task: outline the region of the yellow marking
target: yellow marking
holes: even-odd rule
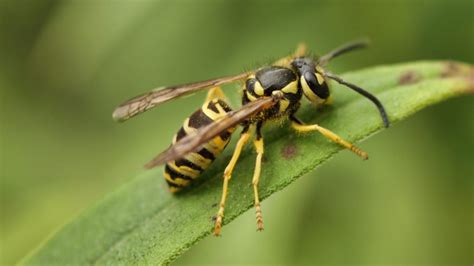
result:
[[[256,161],[252,182],[254,193],[255,199],[254,197],[255,203],[256,212],[257,230],[260,230],[259,231],[263,230],[263,219],[260,204],[258,192],[258,189],[259,179],[261,175],[261,164],[264,151],[264,147],[263,138],[262,138],[254,140],[254,143],[257,154]]]
[[[297,81],[294,81],[292,82],[287,85],[282,89],[280,90],[285,93],[289,93],[296,94],[298,91]]]
[[[216,98],[219,99],[226,101],[226,97],[224,93],[223,92],[220,87],[214,87],[209,90],[206,99],[206,101],[209,101]]]
[[[172,144],[175,144],[177,140],[177,135],[176,133],[173,137]]]
[[[171,182],[173,182],[173,179],[172,181],[171,177],[167,171],[165,169],[164,174],[165,179]]]
[[[208,143],[208,144],[214,147],[219,154],[222,150],[223,150],[225,146],[228,142],[228,141],[229,140],[225,141],[219,136],[218,136],[214,138]]]
[[[317,64],[315,68],[317,73],[324,74],[324,69],[322,68],[318,65]]]
[[[207,101],[202,105],[201,110],[204,114],[212,120],[214,121],[221,117],[222,117],[222,115],[218,113],[217,113],[212,110],[208,108],[208,105],[212,103],[216,106],[217,100],[218,99],[215,99]]]
[[[320,98],[313,92],[307,83],[303,76],[301,76],[300,80],[303,90],[304,95],[313,103],[318,105],[321,104],[325,103],[325,100]]]
[[[304,132],[317,131],[334,142],[353,152],[365,160],[368,159],[368,154],[349,142],[343,139],[336,134],[331,131],[316,124],[310,125],[303,125],[293,122],[292,127],[296,130],[300,132]]]
[[[255,94],[260,95],[258,96],[263,96],[264,94],[264,90],[262,86],[259,81],[256,81],[254,84],[254,90]]]
[[[213,156],[217,157],[224,149],[227,144],[230,140],[225,141],[220,138],[221,137],[216,137],[203,146],[205,148],[215,155]]]
[[[237,128],[235,127],[231,127],[233,128],[229,128],[227,129],[228,133],[232,134],[235,130]]]
[[[321,74],[317,73],[316,72],[316,77],[319,84],[322,85],[323,85],[325,81],[323,76]]]
[[[189,161],[202,168],[202,169],[206,169],[212,162],[212,160],[204,158],[204,157],[197,153],[189,153],[183,158]],[[210,151],[211,153],[213,152],[211,151]]]
[[[201,108],[202,112],[207,116],[214,121],[222,117],[227,113],[222,106],[218,103],[218,99],[213,99],[213,100],[205,102]],[[207,107],[212,102],[218,111],[216,112]]]
[[[212,140],[202,146],[212,153],[217,157],[217,156],[222,150],[222,148],[217,145],[216,146]]]
[[[198,130],[189,126],[189,118],[190,117],[186,118],[183,124],[183,129],[188,135],[191,134],[195,133]]]
[[[172,183],[178,185],[185,186],[189,185],[190,181],[191,180],[182,179],[184,178],[177,177],[174,179],[172,179],[170,175],[165,171],[164,175],[166,180],[167,180]]]
[[[217,107],[218,111],[221,115],[225,115],[227,113],[224,109],[221,104],[216,104],[216,109]]]
[[[220,150],[223,150],[225,146],[229,141],[230,140],[224,140],[219,136],[218,136],[213,139],[213,141],[214,143],[222,149]]]
[[[300,81],[303,91],[303,92],[308,99],[312,102],[314,103],[318,103],[320,100],[318,96],[314,93],[313,93],[303,76],[301,76]]]
[[[207,108],[207,104],[206,106],[203,106],[201,110],[202,110],[202,112],[212,120],[215,121],[222,117],[224,115],[215,112],[210,109]]]
[[[177,187],[173,187],[169,186],[169,188],[170,192],[175,193],[182,190],[181,188]]]
[[[201,107],[201,109],[207,109],[207,108],[209,104],[212,100],[213,99],[206,99],[206,100]]]
[[[251,101],[255,101],[257,98],[250,93],[249,91],[245,90],[245,91],[247,98]]]
[[[232,173],[237,161],[240,156],[241,151],[244,146],[247,142],[250,136],[248,132],[241,134],[240,138],[237,143],[232,157],[225,170],[224,173],[223,191],[215,223],[214,234],[215,236],[219,236],[221,231],[224,214],[224,208],[227,195],[228,183],[231,178]]]
[[[175,163],[175,161],[171,161],[173,162],[168,163],[169,167],[173,169],[175,171],[179,173],[190,177],[194,179],[195,178],[196,178],[201,174],[200,171],[199,171],[183,165],[178,167]]]
[[[280,99],[279,106],[280,104],[279,108],[279,112],[281,113],[284,113],[287,109],[290,103],[290,101],[286,99],[282,99],[281,101]]]

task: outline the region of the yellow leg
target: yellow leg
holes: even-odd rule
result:
[[[216,98],[219,99],[226,101],[226,99],[225,95],[219,86],[217,87],[211,88],[208,92],[206,99],[206,102]]]
[[[219,236],[221,232],[223,218],[224,216],[224,208],[227,195],[228,183],[231,178],[232,173],[235,166],[242,150],[249,138],[250,134],[244,128],[244,132],[241,135],[236,145],[233,155],[224,172],[224,176],[223,189],[222,195],[215,223],[214,234],[215,236]]]
[[[293,59],[297,57],[301,57],[306,55],[307,53],[307,47],[305,43],[299,43],[296,50],[295,51],[292,55],[284,57],[276,61],[275,61],[273,65],[277,66],[288,67]]]
[[[257,226],[257,230],[260,231],[264,229],[263,224],[263,220],[260,203],[258,192],[258,188],[259,180],[261,172],[261,164],[264,151],[263,137],[257,138],[254,142],[255,147],[257,152],[256,163],[252,182],[254,193],[255,198],[256,218]]]
[[[312,125],[304,125],[300,123],[293,121],[292,126],[293,128],[299,132],[302,132],[317,131],[334,142],[339,144],[345,148],[353,152],[357,155],[361,157],[365,160],[368,159],[368,154],[349,142],[343,139],[331,131],[316,124]]]

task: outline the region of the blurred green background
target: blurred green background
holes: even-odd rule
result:
[[[49,0],[1,0],[0,4],[1,184],[1,237],[0,264],[15,263],[80,212],[140,172],[144,162],[166,147],[186,116],[200,106],[204,93],[176,101],[123,124],[115,124],[111,118],[112,109],[121,101],[153,87],[200,80],[239,72],[288,53],[301,41],[306,41],[315,53],[323,53],[347,41],[369,36],[373,43],[370,49],[334,61],[329,68],[337,73],[369,66],[425,59],[449,59],[474,63],[474,1],[399,0],[331,1],[173,1],[91,0],[71,1]],[[265,233],[255,233],[253,209],[225,228],[223,238],[208,237],[179,259],[177,263],[305,263],[332,264],[371,263],[458,264],[471,265],[474,261],[474,140],[474,96],[452,100],[430,108],[368,140],[361,145],[372,157],[364,163],[347,151],[263,203],[266,226]],[[236,100],[238,92],[230,92]]]

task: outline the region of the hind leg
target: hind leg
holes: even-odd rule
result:
[[[215,236],[219,236],[221,232],[222,224],[224,216],[224,209],[227,196],[228,188],[228,184],[231,178],[233,170],[235,166],[243,148],[247,142],[251,134],[248,131],[249,127],[247,125],[243,130],[234,150],[233,156],[225,169],[224,174],[223,190],[218,212],[216,217],[214,233]]]
[[[254,141],[255,148],[257,153],[256,161],[253,178],[252,183],[253,188],[254,192],[254,198],[256,214],[257,230],[260,231],[264,229],[263,222],[263,218],[260,203],[258,191],[258,186],[261,173],[261,167],[262,159],[264,151],[264,146],[263,137],[261,133],[262,122],[258,122],[256,130],[256,137]]]

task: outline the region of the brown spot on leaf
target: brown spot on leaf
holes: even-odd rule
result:
[[[214,222],[217,220],[217,216],[215,215],[211,217],[211,221]]]
[[[398,83],[401,85],[404,85],[413,84],[417,82],[421,79],[420,75],[417,72],[413,71],[408,71],[406,72],[400,76]]]
[[[288,143],[282,148],[281,153],[282,157],[288,160],[292,159],[293,158],[297,155],[298,151],[297,147],[295,144],[291,143]]]
[[[457,75],[459,75],[461,71],[460,67],[457,63],[449,61],[447,63],[446,61],[444,68],[441,73],[440,75],[442,78],[446,78],[451,77]]]
[[[470,85],[469,90],[467,90],[471,93],[474,93],[474,67],[471,67],[468,75],[467,78]]]
[[[444,68],[440,74],[441,78],[451,78],[458,77],[464,79],[468,82],[468,86],[470,86],[465,90],[470,93],[474,93],[474,67],[470,66],[466,67],[463,65],[452,61],[448,61],[444,63]]]

